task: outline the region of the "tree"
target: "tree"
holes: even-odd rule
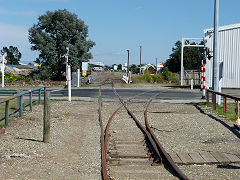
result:
[[[122,70],[122,64],[118,64],[117,68],[118,70]]]
[[[134,64],[132,64],[129,69],[129,71],[130,71],[134,74],[139,73],[139,68]]]
[[[15,65],[19,65],[19,60],[20,62],[21,56],[22,56],[17,47],[9,46],[9,48],[5,47],[4,46],[2,51],[1,49],[1,53],[5,53],[7,54],[6,58],[7,62],[7,64]]]
[[[39,70],[42,79],[48,79],[59,80],[63,79],[63,76],[66,69],[65,66],[65,56],[67,52],[66,47],[69,47],[69,64],[71,65],[72,71],[76,71],[80,66],[82,61],[87,61],[92,58],[90,50],[95,44],[92,40],[87,40],[88,36],[88,26],[80,19],[78,19],[77,15],[71,13],[65,9],[63,10],[57,10],[53,12],[47,11],[46,14],[42,15],[38,18],[38,23],[33,25],[29,30],[29,40],[32,45],[31,49],[40,52],[39,57],[35,62],[41,64],[41,68]]]
[[[201,65],[202,56],[203,50],[203,48],[195,47],[184,47],[184,68],[187,69],[191,70],[194,69],[200,69]],[[181,43],[182,42],[178,41],[175,43],[175,47],[172,48],[172,54],[170,54],[170,58],[166,61],[165,66],[166,67],[172,72],[179,72],[181,69]]]

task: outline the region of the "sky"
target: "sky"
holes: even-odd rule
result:
[[[74,13],[88,25],[89,34],[88,38],[97,44],[91,50],[93,57],[92,61],[102,61],[105,65],[122,64],[127,60],[127,48],[130,53],[130,64],[139,64],[140,44],[142,47],[142,63],[151,63],[155,64],[156,58],[158,62],[164,62],[170,55],[175,42],[182,39],[182,37],[193,38],[200,38],[204,36],[203,30],[207,28],[213,27],[214,7],[214,0],[0,0],[0,48],[7,46],[17,46],[22,55],[21,62],[26,63],[33,62],[38,56],[38,51],[31,51],[31,45],[28,40],[28,29],[38,22],[38,17],[46,13],[46,11],[53,11],[65,8],[72,13]],[[240,23],[240,0],[220,0],[219,25],[226,25]]]

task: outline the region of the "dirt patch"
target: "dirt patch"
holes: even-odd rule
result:
[[[99,143],[100,131],[98,121],[98,115],[97,111],[98,107],[97,103],[76,101],[70,103],[66,101],[51,102],[51,138],[50,143],[42,143],[43,119],[43,105],[34,106],[33,111],[24,112],[24,117],[15,118],[14,120],[6,130],[5,134],[0,136],[0,167],[1,171],[0,175],[0,179],[100,179],[101,176],[100,171],[100,141]]]

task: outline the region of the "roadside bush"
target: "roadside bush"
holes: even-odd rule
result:
[[[155,74],[153,75],[146,71],[143,75],[139,75],[132,78],[132,81],[135,83],[162,83],[164,82],[164,78],[163,78],[162,74],[158,74],[158,75]]]
[[[171,79],[172,74],[167,67],[164,67],[162,71],[162,74],[165,80],[168,81]]]
[[[5,75],[4,78],[7,83],[11,83],[21,81],[26,82],[30,82],[32,80],[30,76],[18,75],[14,76],[7,73],[3,74]],[[0,80],[2,80],[2,74],[0,71]]]
[[[170,71],[169,70],[167,67],[164,67],[162,71],[162,73],[164,80],[165,80],[172,83],[179,83],[179,75],[177,73],[173,73]]]

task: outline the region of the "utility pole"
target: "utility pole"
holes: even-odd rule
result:
[[[180,81],[180,85],[183,86],[184,71],[183,60],[184,47],[185,41],[184,43],[185,39],[183,38],[182,38],[181,53],[181,66]]]
[[[127,77],[129,77],[129,50],[127,50],[128,54],[128,58],[127,67]]]
[[[141,56],[142,50],[142,46],[140,44],[140,75],[141,73]]]
[[[157,73],[157,57],[156,59],[156,75]]]
[[[214,34],[213,51],[213,76],[212,83],[213,91],[219,92],[221,91],[219,87],[219,66],[218,49],[219,51],[218,44],[218,35],[219,17],[219,0],[214,0],[215,4],[214,2]],[[217,95],[217,103],[220,104],[220,96]]]

